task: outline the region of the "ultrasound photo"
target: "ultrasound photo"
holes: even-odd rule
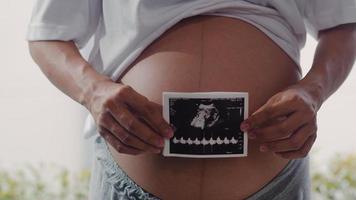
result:
[[[165,156],[188,157],[194,157],[198,158],[207,157],[211,158],[216,157],[236,157],[247,156],[247,133],[240,131],[240,124],[248,115],[248,93],[244,92],[163,92],[163,117],[174,129],[174,136],[170,139],[166,139],[163,154]]]

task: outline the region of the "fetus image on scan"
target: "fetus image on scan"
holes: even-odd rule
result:
[[[219,112],[217,108],[215,107],[213,103],[208,105],[201,104],[199,105],[196,116],[193,119],[190,124],[192,126],[203,129],[206,127],[210,127],[212,126],[218,121],[219,117]]]
[[[243,154],[243,142],[244,136],[242,131],[240,130],[239,125],[244,120],[244,98],[169,98],[169,106],[170,124],[175,128],[174,137],[170,139],[170,153],[181,154],[203,155],[226,154]]]

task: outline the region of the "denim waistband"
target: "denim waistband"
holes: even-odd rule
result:
[[[112,188],[110,196],[110,200],[116,200],[120,199],[124,200],[128,199],[133,200],[160,200],[160,199],[142,188],[133,181],[119,166],[113,159],[113,158],[105,140],[101,136],[97,136],[95,140],[95,157],[101,164],[105,173],[105,180]],[[108,191],[108,189],[104,189],[104,191]],[[109,200],[108,198],[104,200]]]
[[[309,169],[309,154],[307,157],[289,160],[287,164],[277,175],[258,191],[247,198],[246,200],[311,200],[311,183]]]
[[[311,187],[309,172],[309,155],[303,158],[295,159],[290,160],[284,168],[271,180],[263,187],[255,193],[248,197],[246,200],[309,200],[311,193],[310,189]],[[113,193],[117,193],[116,195],[126,196],[128,198],[112,198],[115,199],[135,199],[160,200],[159,198],[146,191],[134,182],[119,166],[113,159],[106,142],[101,136],[97,136],[95,140],[95,157],[101,164],[104,169],[107,182],[112,185],[114,190]]]

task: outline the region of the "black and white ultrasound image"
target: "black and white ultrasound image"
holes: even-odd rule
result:
[[[240,129],[240,124],[244,119],[244,98],[169,98],[169,111],[170,123],[175,129],[174,137],[170,138],[170,153],[177,154],[204,155],[240,154],[244,154],[244,134]]]

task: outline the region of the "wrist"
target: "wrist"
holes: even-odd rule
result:
[[[299,81],[299,83],[309,95],[312,98],[316,105],[315,106],[318,111],[319,109],[325,100],[324,90],[324,86],[322,80],[313,77],[313,79],[307,76],[305,77]]]
[[[103,82],[112,82],[111,78],[101,74],[97,72],[90,66],[86,66],[82,72],[82,76],[80,77],[83,77],[81,81],[82,89],[82,94],[81,92],[79,103],[85,107],[89,110],[90,110],[90,103],[93,95],[97,89],[99,84]]]

